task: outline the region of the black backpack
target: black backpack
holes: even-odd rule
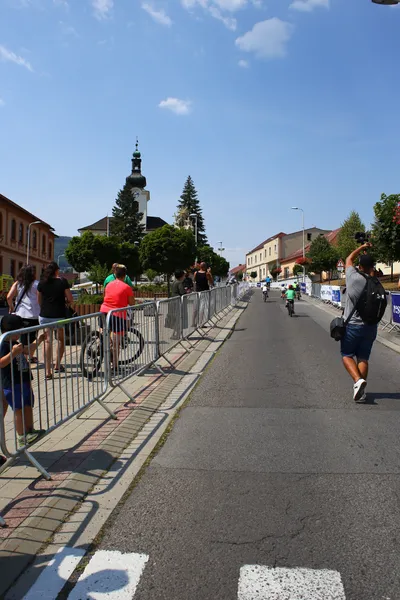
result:
[[[356,309],[363,322],[370,325],[378,324],[383,317],[387,306],[387,299],[385,290],[377,277],[368,275],[360,271],[359,272],[366,280],[366,284],[362,294],[358,300]]]

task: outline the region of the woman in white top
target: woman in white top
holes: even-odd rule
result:
[[[39,319],[40,307],[38,301],[37,292],[38,282],[35,278],[33,269],[31,265],[27,265],[20,270],[16,281],[11,288],[7,296],[7,300],[9,307],[9,312],[14,313],[22,318],[24,327],[31,327],[39,324]],[[21,341],[25,346],[34,341],[36,337],[36,332],[32,332],[21,337]]]

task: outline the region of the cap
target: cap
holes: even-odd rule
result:
[[[2,333],[18,330],[23,328],[23,321],[21,317],[17,315],[13,314],[4,315],[1,321],[1,329]]]

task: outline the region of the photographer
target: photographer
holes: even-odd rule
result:
[[[368,364],[372,347],[377,335],[377,326],[384,313],[387,301],[385,291],[379,281],[375,276],[374,258],[366,252],[371,246],[370,242],[365,243],[366,236],[358,234],[358,239],[364,243],[348,256],[346,260],[346,300],[344,318],[347,323],[345,334],[341,341],[341,353],[344,366],[354,381],[353,392],[354,402],[366,401],[365,389],[367,384]],[[359,256],[359,263],[358,270],[353,265]]]

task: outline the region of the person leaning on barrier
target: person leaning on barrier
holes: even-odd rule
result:
[[[122,265],[118,265],[115,270],[115,279],[109,282],[105,289],[104,300],[100,310],[101,313],[106,314],[115,309],[126,308],[135,304],[135,299],[133,291],[129,284],[125,283],[126,273],[126,267]],[[115,370],[117,367],[119,358],[120,338],[127,330],[126,322],[127,316],[127,310],[113,313],[110,322],[110,327],[112,336],[113,348],[113,354],[112,358]]]
[[[45,433],[45,430],[35,430],[33,424],[33,415],[34,397],[31,383],[32,375],[26,357],[28,353],[28,347],[19,341],[19,335],[11,332],[23,328],[22,318],[17,315],[10,314],[4,316],[1,322],[1,333],[11,333],[0,345],[0,366],[4,398],[7,404],[3,402],[4,416],[8,405],[14,410],[16,431],[18,438],[18,446],[21,447],[34,442]],[[41,334],[36,341],[29,343],[29,354],[33,354],[38,346],[45,339],[45,334]]]
[[[180,311],[176,312],[176,305],[171,304],[168,308],[169,308],[168,313],[166,318],[166,322],[165,326],[170,329],[173,329],[172,339],[179,339],[180,323],[179,321],[180,317]],[[184,284],[185,276],[185,272],[182,270],[177,270],[174,275],[175,279],[172,285],[171,292],[171,297],[180,297],[186,295],[186,290]]]

